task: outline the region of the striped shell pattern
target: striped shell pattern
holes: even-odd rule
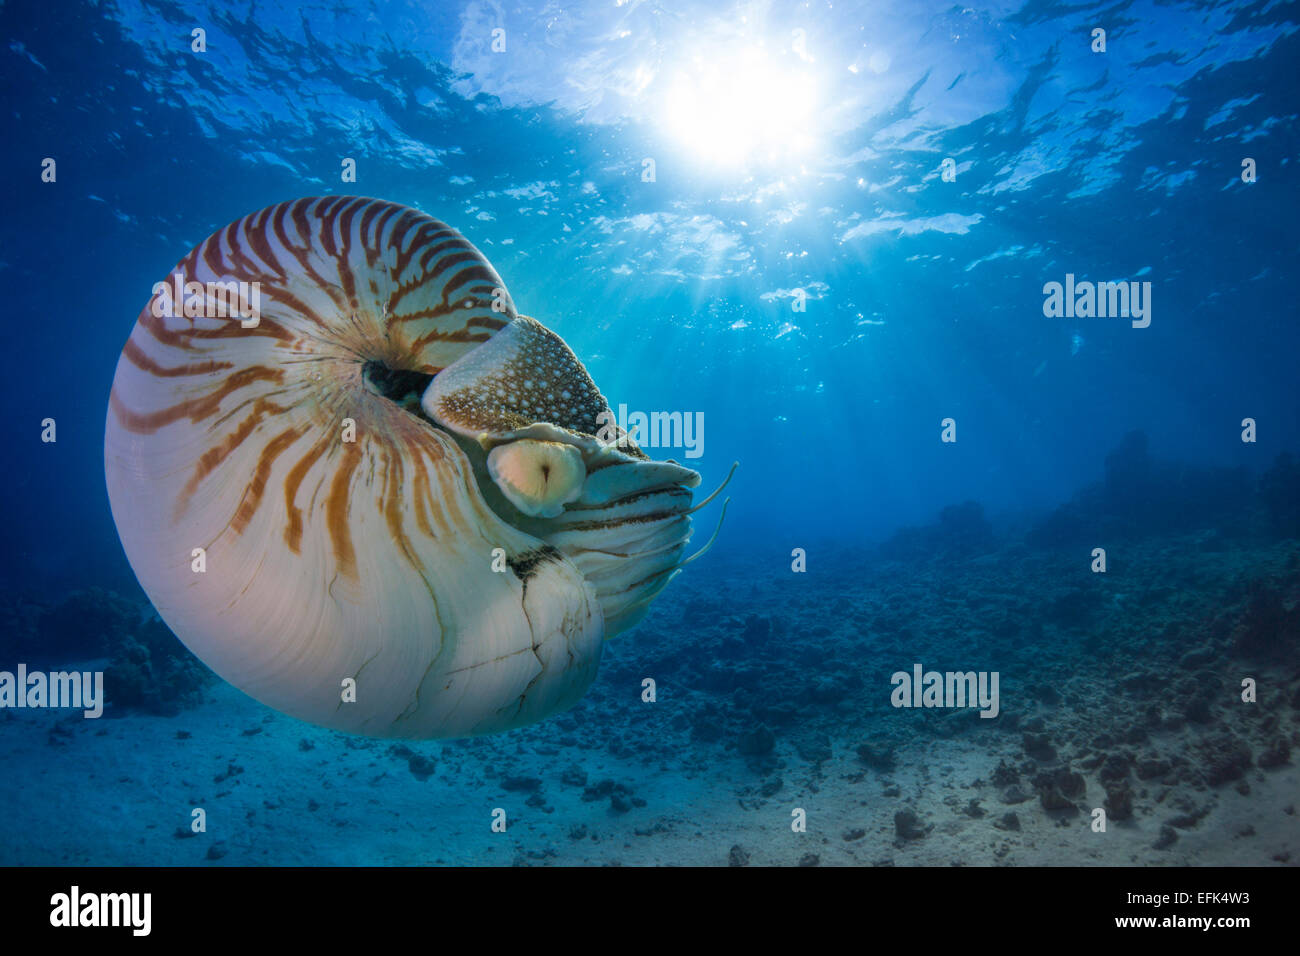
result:
[[[699,474],[674,463],[650,461],[624,433],[599,435],[607,403],[569,346],[539,322],[518,314],[494,268],[458,231],[414,209],[374,199],[329,196],[282,203],[246,216],[202,241],[154,290],[119,358],[107,415],[104,464],[113,515],[129,561],[161,617],[196,655],[230,683],[274,708],[320,725],[370,736],[425,738],[479,735],[532,723],[579,700],[595,675],[603,640],[634,624],[681,564]]]

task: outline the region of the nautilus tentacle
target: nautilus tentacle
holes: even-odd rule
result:
[[[369,198],[302,199],[263,209],[216,232],[181,261],[142,311],[118,363],[105,430],[106,479],[114,517],[131,565],[165,622],[215,672],[268,705],[322,725],[375,736],[442,737],[487,733],[527,724],[574,703],[594,678],[603,639],[633,624],[674,573],[690,534],[691,499],[700,475],[670,462],[652,462],[620,431],[611,442],[600,424],[609,407],[578,359],[561,339],[535,320],[517,315],[499,276],[475,248],[449,226],[412,209]]]

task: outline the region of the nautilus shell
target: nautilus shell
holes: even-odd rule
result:
[[[575,703],[594,679],[604,640],[635,624],[682,563],[698,473],[670,461],[652,461],[620,430],[601,432],[608,403],[567,344],[536,320],[517,314],[501,279],[480,252],[450,226],[411,208],[366,198],[328,197],[285,202],[244,217],[210,236],[179,263],[142,310],[119,359],[107,414],[104,464],[112,512],[129,561],[164,622],[217,674],[270,707],[321,725],[370,736],[425,738],[484,734],[528,724]]]

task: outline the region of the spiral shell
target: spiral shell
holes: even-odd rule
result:
[[[594,678],[604,639],[635,623],[681,562],[698,473],[670,462],[651,462],[621,431],[614,441],[598,438],[607,403],[569,346],[539,322],[517,314],[499,276],[480,252],[451,227],[416,210],[371,198],[324,197],[282,203],[241,218],[199,244],[153,292],[119,358],[107,415],[104,465],[113,515],[131,566],[163,619],[194,653],[226,680],[271,707],[324,726],[372,736],[423,738],[484,734],[527,724],[576,703]]]

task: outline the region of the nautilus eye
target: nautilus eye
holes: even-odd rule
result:
[[[595,676],[603,641],[636,622],[682,564],[687,539],[698,473],[674,463],[652,461],[624,434],[602,434],[609,406],[572,350],[540,322],[517,314],[494,268],[459,232],[413,209],[369,198],[331,197],[284,202],[236,221],[199,244],[154,291],[122,350],[110,399],[105,438],[106,479],[114,518],[131,566],[164,621],[218,675],[272,707],[328,727],[376,736],[427,738],[490,733],[530,723],[577,702]]]
[[[494,481],[511,503],[524,514],[543,517],[554,517],[560,514],[565,506],[580,495],[586,475],[586,469],[580,452],[574,446],[563,443],[523,439],[494,447],[488,456],[488,469]]]

